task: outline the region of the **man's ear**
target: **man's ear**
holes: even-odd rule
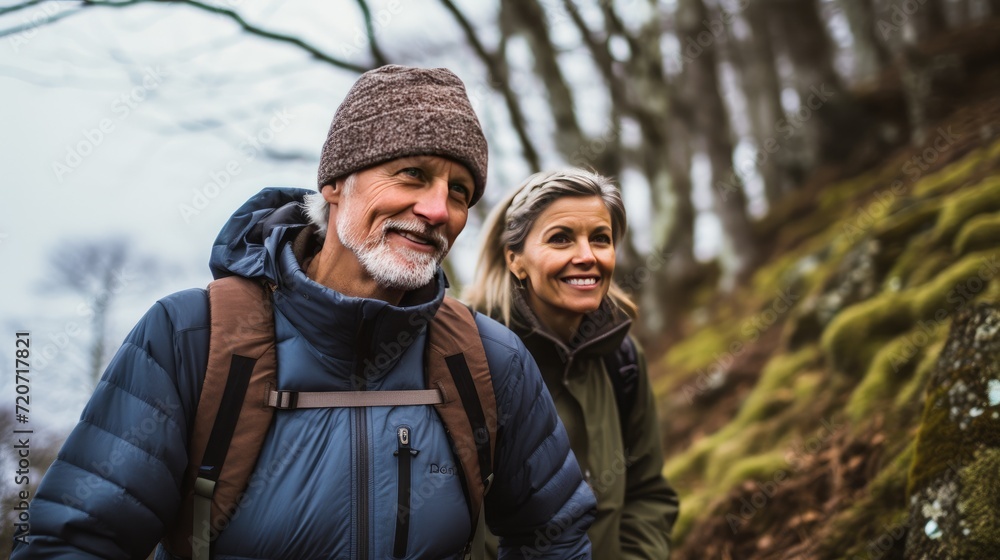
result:
[[[520,280],[524,280],[527,276],[527,272],[525,270],[519,254],[518,254],[513,251],[508,249],[505,253],[506,261],[508,270]]]
[[[324,185],[320,191],[325,200],[330,204],[338,204],[343,191],[344,179],[338,179],[333,183]]]

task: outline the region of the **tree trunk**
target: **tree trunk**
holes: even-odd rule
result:
[[[853,40],[852,50],[855,61],[854,68],[854,79],[861,83],[867,82],[877,79],[883,69],[890,61],[890,54],[886,45],[877,35],[875,12],[871,0],[837,0],[849,24]]]
[[[556,146],[564,159],[569,160],[573,154],[589,144],[576,118],[573,94],[563,75],[554,46],[549,35],[546,15],[537,0],[508,0],[501,3],[501,18],[511,22],[514,29],[522,33],[530,45],[534,61],[534,72],[544,85],[547,93],[549,107],[554,120]]]
[[[769,12],[776,22],[775,37],[780,38],[784,52],[792,63],[795,88],[799,95],[799,109],[791,114],[778,128],[784,140],[799,138],[805,147],[801,162],[805,170],[814,169],[823,164],[840,164],[850,156],[855,143],[845,142],[845,138],[865,138],[870,122],[844,88],[833,64],[833,53],[827,31],[819,16],[817,0],[775,0],[770,6]]]
[[[699,279],[701,268],[694,255],[694,236],[695,210],[691,200],[692,187],[690,173],[692,158],[691,142],[692,136],[689,125],[673,110],[668,122],[668,132],[670,140],[667,156],[669,168],[669,186],[674,198],[671,219],[661,254],[668,259],[664,275],[666,280],[665,284],[669,289],[685,292]]]
[[[733,145],[729,120],[721,96],[717,73],[715,42],[702,28],[702,22],[709,18],[703,0],[679,0],[677,11],[678,36],[682,39],[681,44],[686,46],[684,61],[684,70],[692,91],[697,93],[698,98],[692,102],[690,109],[694,115],[703,150],[710,160],[714,208],[722,224],[728,242],[734,253],[733,271],[738,276],[743,276],[751,270],[758,260],[759,253],[746,211],[746,201],[742,183],[733,171]],[[731,185],[722,185],[721,180],[726,177],[731,177],[735,179]]]
[[[522,146],[522,154],[531,170],[537,172],[540,168],[540,160],[536,149],[527,131],[526,121],[519,99],[510,86],[509,69],[503,51],[496,53],[489,52],[482,43],[471,23],[462,11],[456,6],[452,0],[441,0],[442,5],[451,13],[463,31],[468,42],[487,69],[489,82],[491,86],[503,96],[513,126]]]
[[[911,14],[909,14],[908,25],[912,33],[905,36],[913,39],[907,42],[912,45],[918,45],[933,37],[946,29],[946,20],[944,10],[939,0],[926,0],[922,5]]]
[[[620,79],[616,74],[617,64],[608,49],[608,33],[602,40],[589,28],[572,0],[564,0],[564,7],[574,23],[594,61],[603,79],[611,101],[611,114],[600,138],[594,140],[595,145],[585,147],[570,157],[570,163],[579,166],[590,158],[596,160],[592,163],[601,173],[612,176],[620,176],[624,163],[624,157],[621,139],[622,120],[625,115],[635,115],[636,108],[628,104],[626,89],[628,81]]]
[[[800,176],[790,164],[794,159],[787,157],[787,150],[783,152],[777,141],[776,127],[785,114],[780,102],[781,86],[775,63],[775,58],[766,16],[762,11],[767,8],[757,3],[751,3],[744,13],[750,32],[748,39],[740,42],[730,30],[727,39],[728,51],[745,97],[750,126],[750,132],[756,147],[755,163],[764,183],[765,196],[769,206],[773,206],[787,193],[794,189]],[[737,165],[737,171],[743,173],[742,165]]]

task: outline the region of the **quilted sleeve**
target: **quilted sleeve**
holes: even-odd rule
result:
[[[188,315],[208,317],[204,294],[194,290],[164,299],[152,307],[129,334],[108,367],[75,427],[44,477],[29,508],[30,527],[28,536],[16,540],[12,558],[18,560],[33,558],[98,558],[113,559],[146,558],[174,517],[180,504],[179,488],[187,462],[188,422],[197,403],[198,382],[190,376],[178,379],[178,370],[194,371],[207,355],[207,330],[196,327],[177,329],[172,314],[185,307]],[[203,338],[202,348],[192,347],[183,338]]]
[[[591,558],[591,547],[586,533],[594,518],[596,499],[584,480],[575,457],[571,450],[566,432],[535,362],[515,335],[501,339],[509,349],[503,361],[496,357],[496,345],[485,344],[493,376],[498,408],[498,432],[494,483],[486,498],[486,519],[491,531],[500,538],[499,559],[570,559]]]

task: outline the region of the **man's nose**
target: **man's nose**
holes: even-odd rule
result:
[[[435,178],[427,189],[423,189],[418,195],[418,198],[413,210],[416,215],[426,220],[429,225],[435,226],[447,223],[449,216],[448,200],[449,194],[449,188],[447,180],[443,179]]]

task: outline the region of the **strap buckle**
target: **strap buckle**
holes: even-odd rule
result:
[[[275,401],[272,406],[277,409],[284,410],[296,409],[298,404],[298,391],[283,391],[279,390],[272,392],[272,397]]]

